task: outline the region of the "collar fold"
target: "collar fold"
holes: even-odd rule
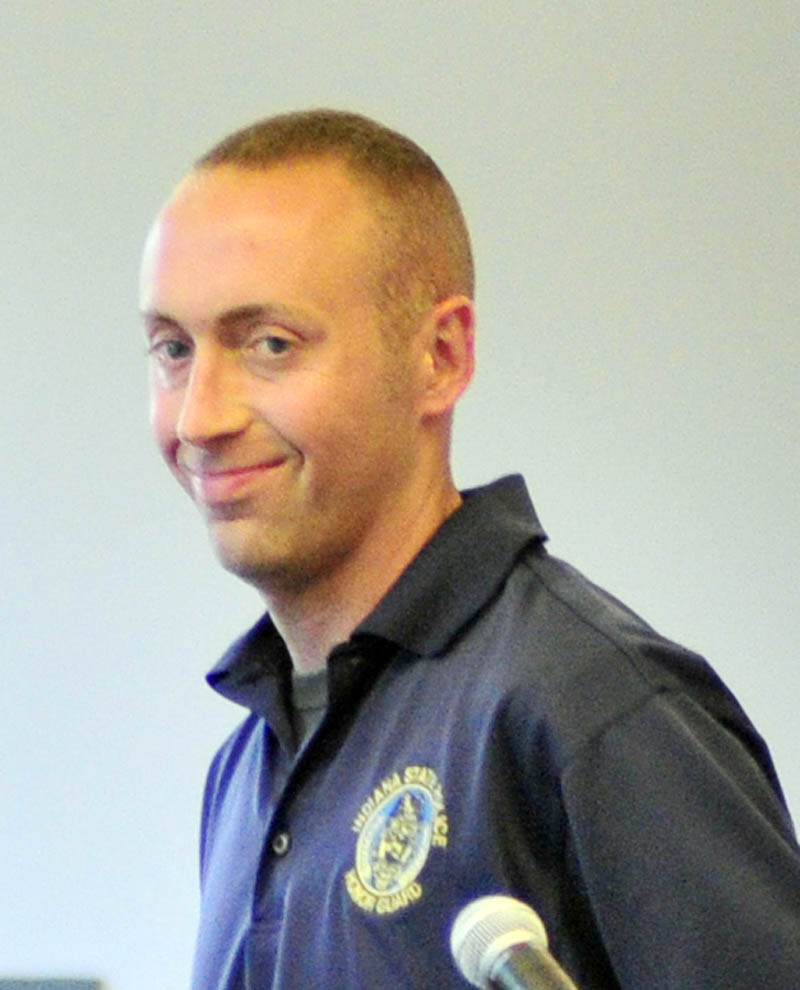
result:
[[[392,641],[403,648],[419,655],[440,653],[459,631],[494,594],[509,573],[520,553],[533,542],[543,543],[546,539],[521,476],[512,474],[488,485],[462,492],[463,504],[439,529],[373,611],[355,630],[354,636],[369,635]]]
[[[417,655],[433,655],[442,652],[459,631],[484,606],[502,584],[521,552],[533,543],[543,543],[547,537],[538,520],[521,475],[510,475],[485,486],[462,492],[463,505],[447,519],[370,614],[356,627],[351,642],[382,640]],[[274,697],[288,690],[291,663],[285,646],[267,613],[250,631],[234,643],[206,677],[211,687],[229,699],[273,720],[276,711],[265,711],[264,677],[274,679],[274,690],[266,693]]]

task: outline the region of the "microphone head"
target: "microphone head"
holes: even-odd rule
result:
[[[546,950],[548,945],[545,928],[537,913],[531,907],[516,899],[502,895],[490,895],[473,900],[460,911],[451,928],[450,946],[452,955],[460,971],[467,981],[477,988],[487,988],[494,968],[501,956],[512,947],[527,944],[538,950]]]

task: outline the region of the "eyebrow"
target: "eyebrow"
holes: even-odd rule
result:
[[[292,320],[292,314],[286,307],[279,304],[269,303],[254,303],[235,307],[220,314],[215,321],[215,326],[223,332],[236,329],[243,324],[248,324],[262,320],[271,321],[277,319]],[[298,314],[294,314],[295,321]]]
[[[149,310],[141,310],[141,316],[145,326],[145,330],[148,336],[152,335],[156,329],[164,328],[166,327],[178,330],[182,329],[181,324],[176,320],[168,315],[157,310]]]
[[[299,324],[307,327],[312,331],[320,329],[319,322],[313,315],[304,310],[291,308],[276,302],[243,304],[224,311],[213,320],[213,326],[216,331],[224,335],[229,334],[257,321],[270,322],[284,322],[297,333],[302,333]],[[158,310],[143,310],[142,315],[147,331],[151,333],[157,328],[171,328],[177,330],[185,329],[179,320]]]

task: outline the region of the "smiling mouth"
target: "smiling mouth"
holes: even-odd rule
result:
[[[280,457],[253,465],[219,470],[206,470],[194,471],[186,469],[194,499],[210,507],[221,506],[244,499],[253,492],[265,478],[286,462],[284,458]]]

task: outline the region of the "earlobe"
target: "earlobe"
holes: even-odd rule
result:
[[[426,330],[426,347],[424,355],[425,385],[422,396],[422,412],[428,416],[440,415],[449,411],[470,382],[474,371],[474,305],[467,296],[453,296],[438,304],[430,313]]]

